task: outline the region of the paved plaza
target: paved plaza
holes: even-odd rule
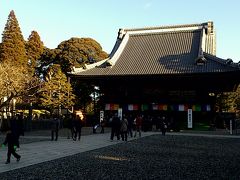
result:
[[[93,134],[82,136],[81,141],[73,141],[64,137],[60,137],[58,141],[50,141],[48,136],[29,136],[23,138],[38,139],[29,143],[21,144],[21,149],[19,153],[22,157],[21,161],[17,162],[12,158],[11,164],[5,165],[4,163],[6,159],[6,148],[0,148],[0,179],[240,179],[240,141],[239,136],[207,133],[168,133],[163,137],[160,132],[144,132],[141,138],[131,138],[126,142],[116,140],[110,141],[110,133],[100,134]]]

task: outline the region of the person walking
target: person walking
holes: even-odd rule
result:
[[[24,117],[22,112],[19,114],[17,114],[17,123],[19,136],[24,136]]]
[[[161,127],[162,135],[165,136],[167,129],[167,124],[165,120],[166,120],[164,116],[162,118],[162,122]]]
[[[123,119],[121,122],[121,128],[120,129],[122,141],[127,141],[128,126],[128,121],[125,115],[124,114]]]
[[[134,118],[130,113],[128,120],[128,136],[129,134],[132,139],[133,136],[133,131],[132,133],[133,129],[134,123]]]
[[[59,140],[58,139],[58,133],[60,126],[60,122],[59,117],[58,119],[56,115],[55,114],[53,120],[52,118],[51,127],[51,139],[53,142],[55,136],[55,141]]]
[[[134,137],[136,137],[137,133],[138,131],[139,133],[139,137],[141,137],[141,133],[142,123],[142,117],[139,115],[138,115],[135,120],[136,120],[136,128]]]
[[[104,118],[101,122],[100,120],[101,129],[100,133],[104,133],[105,121],[105,120]]]
[[[15,144],[19,151],[20,146],[19,139],[20,136],[19,131],[18,127],[19,129],[17,122],[17,116],[15,117],[11,117],[10,120],[10,125],[11,129],[10,127],[11,131],[12,135],[13,135],[15,140]]]
[[[6,137],[4,143],[3,141],[2,147],[6,146],[7,145],[8,145],[7,160],[5,163],[5,164],[9,164],[10,163],[11,155],[13,155],[17,160],[17,162],[19,162],[21,157],[20,155],[16,153],[16,148],[13,146],[16,146],[16,137],[9,128],[6,133]]]
[[[81,131],[83,124],[82,120],[77,114],[75,118],[76,131],[74,139],[76,140],[78,137],[79,142],[81,138]]]
[[[16,140],[16,144],[17,148],[16,151],[19,151],[20,149],[20,145],[19,140],[20,136],[24,136],[24,132],[23,119],[23,113],[19,113],[21,114],[17,114],[16,117],[16,125],[17,127],[15,128],[16,132],[15,134],[17,139]]]
[[[111,130],[111,134],[110,138],[112,141],[115,135],[117,136],[117,140],[120,140],[120,122],[121,124],[119,117],[117,116],[117,112],[112,119],[111,126],[112,126]]]
[[[71,123],[72,123],[72,138],[75,142],[76,141],[75,137],[77,132],[76,128],[77,124],[76,126],[76,120],[75,115],[73,115]]]
[[[70,139],[71,136],[72,140],[74,136],[73,131],[73,121],[72,123],[73,119],[71,114],[70,114],[66,117],[67,127],[68,128],[67,135],[67,139]]]

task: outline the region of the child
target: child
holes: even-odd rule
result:
[[[17,154],[15,149],[14,147],[16,140],[16,139],[11,130],[8,130],[6,134],[6,137],[4,143],[3,142],[2,146],[6,146],[8,143],[8,147],[7,160],[5,164],[9,164],[10,162],[11,154],[17,159],[17,163],[18,161],[19,163],[21,156]]]

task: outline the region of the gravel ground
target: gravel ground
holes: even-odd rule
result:
[[[155,135],[151,136],[95,150],[39,164],[0,174],[1,179],[68,179],[142,179],[195,179],[240,179],[240,143],[239,139],[233,139],[181,136],[169,136]]]

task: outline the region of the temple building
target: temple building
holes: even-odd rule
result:
[[[85,66],[85,68],[76,68],[71,74],[71,78],[78,81],[91,83],[99,87],[102,93],[101,101],[103,110],[107,113],[120,110],[124,113],[140,113],[146,116],[166,116],[168,120],[174,127],[191,128],[198,122],[205,121],[210,124],[214,121],[216,94],[220,92],[226,92],[235,91],[240,81],[240,68],[239,63],[235,63],[230,59],[222,59],[216,56],[216,37],[213,22],[205,22],[207,23],[167,26],[130,29],[119,29],[117,39],[112,51],[107,59],[91,64]]]

